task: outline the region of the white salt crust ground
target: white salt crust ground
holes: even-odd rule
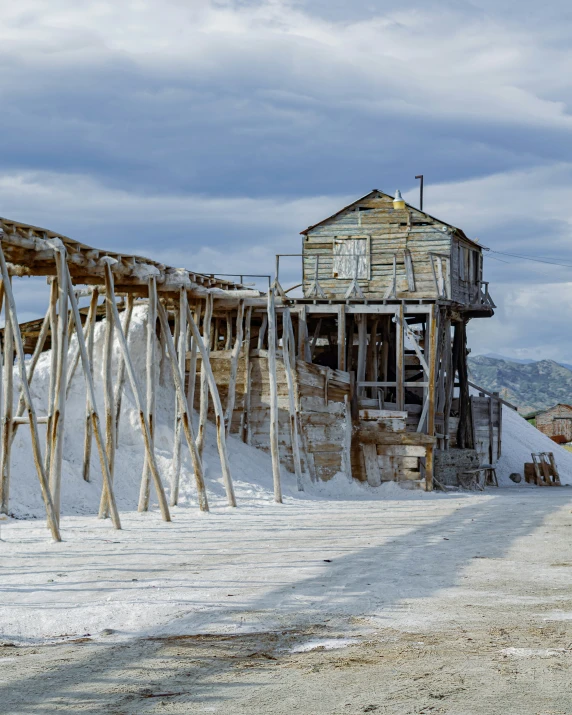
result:
[[[62,492],[62,544],[52,544],[43,519],[44,511],[31,454],[28,427],[20,427],[13,446],[10,510],[16,518],[0,520],[0,637],[19,640],[55,638],[112,629],[121,637],[157,632],[235,631],[268,628],[317,611],[326,586],[329,592],[328,609],[337,614],[362,613],[369,597],[349,598],[361,588],[364,593],[380,585],[381,574],[361,573],[359,556],[371,546],[387,544],[431,523],[446,532],[448,519],[463,520],[463,514],[475,509],[485,509],[499,497],[528,493],[532,487],[512,484],[509,473],[521,472],[532,451],[554,451],[563,483],[572,485],[572,455],[549,440],[509,408],[503,411],[503,454],[497,469],[502,489],[479,494],[442,494],[405,491],[392,482],[376,490],[349,480],[343,473],[326,483],[307,484],[304,493],[297,493],[294,476],[283,471],[284,505],[274,505],[270,457],[232,437],[229,441],[230,462],[239,508],[227,508],[213,426],[208,427],[205,451],[206,480],[211,513],[198,512],[191,465],[185,446],[180,505],[172,510],[173,524],[162,523],[154,502],[150,513],[139,515],[136,510],[143,460],[143,444],[130,390],[123,396],[120,437],[115,470],[115,489],[124,529],[118,532],[96,517],[101,491],[101,477],[95,445],[92,456],[92,482],[81,480],[85,399],[84,379],[78,370],[67,405]],[[170,482],[174,413],[174,394],[168,365],[157,362],[157,447],[158,463],[167,491]],[[138,374],[143,381],[145,352],[145,309],[137,308],[133,315],[130,343]],[[31,388],[39,414],[46,412],[49,359],[47,352],[40,360]],[[101,378],[103,323],[96,330],[96,385],[99,407],[103,406]],[[397,591],[407,582],[414,564],[406,563],[389,588]],[[327,559],[347,558],[347,568],[336,568],[333,582]],[[306,584],[303,594],[295,595],[301,577]]]

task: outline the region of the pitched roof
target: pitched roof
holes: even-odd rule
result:
[[[340,210],[316,223],[301,231],[301,235],[306,235],[315,228],[335,218],[347,210],[355,206],[361,202],[376,195],[393,200],[393,197],[377,189],[373,189],[372,191],[340,209]],[[441,220],[417,208],[406,203],[406,207],[415,211],[431,220],[436,221],[452,229],[458,236],[479,248],[486,248],[481,244],[467,237],[465,233],[460,229],[447,222]]]

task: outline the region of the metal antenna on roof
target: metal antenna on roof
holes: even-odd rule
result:
[[[423,200],[424,180],[424,176],[422,175],[418,175],[414,178],[420,180],[420,211],[423,211]]]

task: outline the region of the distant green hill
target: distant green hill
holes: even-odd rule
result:
[[[519,407],[521,414],[553,406],[558,403],[572,404],[572,370],[551,360],[544,360],[525,364],[508,360],[483,356],[468,357],[468,364],[471,381],[487,390],[499,392],[503,398]]]

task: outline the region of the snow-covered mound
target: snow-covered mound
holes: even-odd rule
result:
[[[553,452],[562,484],[572,484],[572,453],[557,444],[534,427],[515,411],[503,405],[502,446],[502,454],[497,464],[497,474],[500,484],[505,486],[514,484],[509,478],[510,473],[516,472],[520,473],[524,480],[524,462],[531,462],[531,452]]]

